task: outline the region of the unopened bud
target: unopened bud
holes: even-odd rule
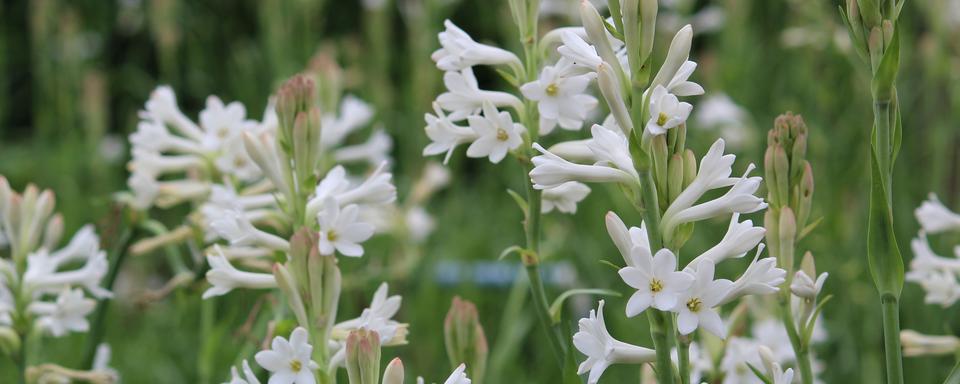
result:
[[[786,152],[783,147],[778,145],[774,147],[773,156],[774,174],[773,187],[777,195],[776,200],[782,205],[786,205],[790,203],[789,194],[790,177],[789,168],[790,170],[789,161]]]
[[[674,201],[682,191],[684,178],[684,158],[679,154],[673,154],[670,159],[668,166],[668,175],[667,180],[669,201]]]
[[[61,214],[57,213],[48,221],[43,237],[43,243],[44,247],[50,250],[55,249],[62,237],[64,229],[64,222]]]
[[[581,20],[590,43],[594,45],[598,54],[606,64],[610,65],[613,71],[616,75],[616,79],[624,78],[623,71],[618,58],[613,49],[607,36],[607,32],[604,24],[604,20],[590,1],[582,1],[580,7],[580,12]]]
[[[298,180],[301,186],[306,187],[311,186],[316,184],[316,176],[314,171],[317,167],[321,152],[319,151],[321,130],[320,113],[318,107],[311,106],[307,110],[298,112],[294,121],[293,134],[293,141],[292,145],[293,151],[291,155],[294,161],[294,169],[296,172]]]
[[[350,332],[346,340],[346,366],[350,384],[380,384],[380,367],[379,369],[381,350],[380,341],[380,337],[377,332],[368,330],[362,328]]]
[[[652,138],[650,147],[654,166],[655,184],[659,199],[663,202],[667,201],[668,189],[667,182],[669,153],[666,141],[666,135],[657,135]]]
[[[684,152],[684,176],[683,187],[685,188],[689,186],[693,181],[696,177],[697,171],[697,160],[695,155],[692,150],[686,149]]]
[[[292,133],[297,116],[300,112],[305,111],[314,105],[314,100],[316,93],[314,81],[310,76],[299,74],[294,76],[281,86],[277,95],[276,110],[280,126],[278,133],[278,140],[282,145],[287,146],[291,145]]]
[[[894,26],[891,20],[883,20],[881,24],[881,28],[883,33],[884,43],[885,48],[890,45],[892,41],[894,33]]]
[[[10,327],[0,327],[0,353],[9,356],[13,356],[20,351],[21,345],[21,340],[18,334]]]
[[[390,362],[384,371],[382,384],[403,384],[404,380],[404,367],[402,361],[398,358],[393,358]]]
[[[816,272],[815,261],[811,252],[810,251],[806,251],[802,259],[801,264],[801,270],[809,276],[816,276]]]
[[[646,61],[652,51],[654,41],[656,26],[656,22],[658,10],[658,0],[641,0],[640,6],[641,22],[641,37],[642,37],[640,49],[641,57],[641,63],[647,62]]]
[[[796,232],[796,220],[793,210],[789,207],[784,207],[780,210],[779,217],[779,223],[778,227],[779,233],[779,246],[780,250],[778,255],[781,267],[787,271],[787,273],[791,273],[794,266],[794,259]]]
[[[770,348],[765,345],[761,345],[758,349],[758,353],[765,368],[767,372],[773,372],[774,370],[773,364],[778,362],[773,352]]]
[[[777,144],[772,144],[767,147],[764,156],[764,178],[767,184],[768,193],[767,199],[770,206],[778,208],[785,204],[780,200],[776,183],[776,175],[774,161],[774,155]],[[772,129],[768,137],[771,143],[777,140]]]
[[[307,227],[301,227],[290,239],[290,249],[288,256],[291,274],[293,274],[299,285],[298,289],[308,302],[310,290],[309,285],[310,284],[308,262],[310,254],[316,250],[318,238],[318,234],[314,231]]]
[[[779,258],[780,251],[779,240],[779,217],[777,209],[772,208],[766,210],[764,214],[764,226],[766,230],[765,234],[765,238],[768,250],[771,256]]]
[[[598,84],[602,94],[608,105],[614,118],[626,137],[630,137],[631,133],[634,129],[633,124],[626,106],[617,76],[608,63],[602,63],[597,67],[598,79]]]
[[[484,331],[480,323],[476,307],[472,302],[454,297],[451,308],[445,318],[444,327],[445,344],[448,357],[452,367],[461,364],[465,364],[471,368],[473,380],[478,383],[482,382],[486,366],[488,351],[488,346]]]
[[[814,179],[811,165],[805,160],[800,178],[799,188],[797,220],[797,228],[802,231],[805,228],[811,212],[814,187]]]
[[[795,138],[790,156],[790,172],[791,181],[795,182],[800,179],[801,174],[803,170],[803,166],[806,162],[807,140],[807,134],[804,132],[795,137]]]
[[[879,65],[883,52],[884,43],[883,42],[883,33],[879,26],[871,28],[868,40],[868,49],[872,66],[875,68]]]
[[[273,274],[277,282],[278,286],[287,298],[288,304],[301,326],[306,327],[310,326],[306,313],[303,299],[297,287],[297,282],[286,267],[276,262],[273,267]]]

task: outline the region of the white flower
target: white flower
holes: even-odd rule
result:
[[[363,328],[369,330],[376,331],[380,337],[383,345],[388,343],[395,344],[401,344],[405,342],[406,330],[406,325],[392,319],[399,311],[402,301],[402,297],[398,295],[388,296],[388,283],[381,283],[374,295],[368,308],[364,309],[359,317],[339,323],[334,326],[336,330],[345,334],[350,331]]]
[[[629,149],[629,143],[626,137],[619,132],[610,129],[595,123],[591,128],[592,139],[587,143],[588,148],[592,151],[596,160],[595,165],[602,166],[612,166],[631,175],[635,179],[639,180],[639,176],[633,165],[633,161]]]
[[[271,372],[269,384],[315,384],[314,370],[319,369],[318,364],[310,359],[313,348],[308,342],[308,333],[303,327],[297,327],[290,335],[289,341],[279,336],[275,337],[272,342],[271,349],[258,352],[254,358],[260,366]]]
[[[537,189],[553,188],[570,181],[593,182],[637,183],[637,179],[629,173],[619,169],[605,166],[576,164],[568,161],[548,151],[535,142],[532,146],[543,155],[533,157],[534,168],[529,174]]]
[[[481,90],[471,69],[467,68],[461,71],[449,71],[445,73],[443,78],[447,91],[437,97],[436,102],[443,110],[450,111],[449,118],[453,121],[459,121],[479,112],[484,102],[489,102],[498,107],[504,107],[508,106],[518,110],[522,107],[522,101],[514,95],[504,92]]]
[[[720,368],[724,373],[723,384],[761,384],[764,382],[758,378],[749,367],[748,364],[758,368],[762,367],[762,362],[759,355],[758,348],[761,346],[756,341],[738,337],[734,337],[729,340],[723,353],[723,357],[720,364]]]
[[[338,165],[328,172],[324,179],[319,182],[314,195],[307,203],[307,214],[313,216],[321,209],[328,198],[333,198],[341,207],[352,204],[373,205],[383,205],[393,203],[396,199],[396,188],[392,183],[392,174],[386,171],[387,163],[385,162],[379,165],[364,182],[351,188],[344,168]]]
[[[725,338],[726,332],[723,323],[716,309],[731,290],[734,284],[730,281],[725,279],[714,280],[714,264],[710,261],[703,261],[697,265],[697,269],[693,271],[694,281],[690,288],[681,294],[673,311],[678,313],[677,323],[679,332],[684,335],[689,334],[699,327],[721,338]]]
[[[584,163],[595,163],[597,160],[589,145],[593,141],[592,137],[588,139],[572,140],[558,143],[551,146],[548,150],[558,156],[573,162]]]
[[[816,300],[828,276],[828,272],[823,272],[817,277],[815,281],[802,270],[798,270],[795,275],[790,287],[792,293],[797,297],[809,300]]]
[[[591,73],[572,75],[559,66],[563,65],[559,63],[555,66],[547,66],[543,68],[538,79],[522,85],[520,89],[523,95],[528,99],[537,101],[540,117],[539,134],[544,135],[549,134],[558,124],[562,129],[573,130],[579,130],[590,111],[597,106],[598,100],[594,97],[584,93],[590,82],[597,74]]]
[[[224,255],[219,245],[214,245],[214,253],[209,253],[205,256],[211,269],[206,273],[206,277],[211,286],[203,293],[202,298],[207,299],[214,296],[220,296],[230,292],[236,288],[243,288],[260,289],[277,287],[277,282],[272,274],[248,272],[236,269]]]
[[[905,356],[944,355],[953,354],[960,350],[960,339],[952,335],[927,335],[911,330],[902,330],[900,333],[900,338]]]
[[[671,42],[666,58],[654,78],[651,82],[650,87],[655,89],[658,86],[666,87],[671,84],[682,84],[687,78],[683,76],[678,76],[680,68],[688,61],[692,40],[693,31],[691,25],[686,25],[678,31]],[[685,75],[689,77],[689,73]]]
[[[605,216],[606,227],[609,235],[615,244],[622,256],[627,266],[639,268],[642,263],[638,256],[642,253],[651,254],[649,242],[645,226],[642,222],[640,227],[632,227],[628,229],[622,220],[613,212],[610,211]],[[634,252],[634,248],[641,248],[640,253]]]
[[[785,282],[786,271],[780,268],[776,267],[777,261],[774,257],[759,259],[760,249],[758,249],[757,255],[748,267],[746,271],[733,283],[733,286],[720,303],[724,304],[746,295],[763,295],[775,293],[779,290],[778,286]]]
[[[590,192],[590,188],[582,183],[571,181],[552,188],[544,189],[542,194],[541,213],[549,213],[555,209],[563,213],[576,213],[577,207],[577,203],[583,200]]]
[[[476,65],[495,65],[508,64],[516,66],[522,65],[519,58],[512,53],[503,49],[475,42],[469,35],[449,20],[444,20],[446,30],[438,34],[439,40],[442,47],[431,54],[431,58],[436,62],[438,68],[444,71],[458,71]]]
[[[960,229],[960,214],[951,211],[937,198],[936,194],[931,193],[928,199],[921,204],[915,211],[915,215],[925,232],[934,234],[954,230]]]
[[[76,332],[86,332],[90,327],[85,317],[96,308],[96,300],[85,298],[82,289],[64,289],[57,297],[55,303],[35,301],[28,306],[28,312],[38,316],[36,322],[37,326],[46,331],[55,337],[61,337],[71,331]]]
[[[794,372],[792,368],[790,368],[783,370],[781,366],[777,363],[773,363],[770,375],[772,379],[772,384],[792,384],[793,382]]]
[[[762,177],[747,177],[755,167],[750,163],[743,177],[739,178],[736,182],[725,194],[718,198],[683,209],[671,216],[672,211],[664,214],[662,222],[665,233],[671,234],[678,225],[689,222],[702,220],[725,214],[742,213],[751,213],[764,209],[768,206],[761,197],[753,196],[762,181]]]
[[[393,145],[393,139],[382,128],[378,128],[373,132],[365,143],[349,146],[339,147],[334,153],[334,160],[341,163],[350,162],[357,162],[364,161],[373,166],[389,161],[389,153]]]
[[[96,349],[91,371],[106,375],[111,380],[110,382],[116,383],[120,382],[120,377],[118,372],[113,368],[109,366],[112,353],[110,346],[105,343],[100,343]]]
[[[468,124],[478,137],[468,148],[466,153],[468,157],[476,158],[487,157],[493,163],[498,163],[505,157],[508,152],[522,146],[523,140],[519,134],[525,129],[521,124],[513,122],[509,112],[499,112],[489,101],[483,101],[483,116],[468,116]]]
[[[168,129],[166,125],[159,121],[150,119],[152,120],[142,120],[138,123],[136,131],[129,136],[129,140],[133,147],[156,152],[168,151],[176,153],[197,154],[205,152],[200,143],[183,137],[172,134]]]
[[[404,217],[404,221],[407,231],[411,238],[415,243],[419,243],[425,240],[434,230],[436,226],[435,220],[430,215],[423,206],[414,206],[407,211]]]
[[[695,119],[697,128],[719,130],[720,136],[734,148],[742,148],[753,138],[754,134],[751,128],[749,111],[736,104],[728,95],[712,93],[701,101],[693,117]]]
[[[594,71],[603,62],[596,50],[596,48],[589,44],[579,35],[571,31],[565,31],[561,33],[561,37],[563,44],[557,48],[558,53],[563,57],[569,59],[576,65],[588,68],[589,70]]]
[[[736,159],[735,155],[731,154],[723,155],[725,143],[723,139],[718,139],[711,146],[705,155],[701,158],[697,174],[693,181],[678,196],[670,205],[664,214],[663,218],[668,218],[696,203],[706,192],[713,189],[730,186],[736,183],[737,178],[731,178],[732,166]]]
[[[630,364],[639,364],[653,362],[656,358],[656,352],[650,349],[637,346],[622,342],[613,338],[606,329],[603,316],[604,301],[600,300],[597,310],[591,310],[588,318],[579,319],[579,330],[573,337],[574,346],[588,358],[580,364],[577,373],[581,375],[589,371],[588,383],[593,384],[597,383],[602,374],[610,365],[619,363]]]
[[[101,299],[112,297],[112,293],[99,286],[102,279],[106,274],[109,267],[105,252],[100,251],[89,257],[83,267],[74,270],[62,271],[56,270],[59,265],[55,260],[51,259],[45,250],[41,250],[28,256],[28,266],[24,278],[24,282],[31,287],[41,292],[58,292],[66,287],[81,286],[85,288],[94,296]]]
[[[330,113],[324,114],[321,118],[321,146],[324,148],[332,148],[341,143],[348,134],[368,124],[373,117],[374,113],[373,109],[367,104],[355,96],[347,95],[341,102],[339,110],[336,114]]]
[[[338,251],[345,256],[358,257],[363,255],[364,251],[360,243],[370,238],[374,233],[374,225],[358,221],[359,207],[353,203],[342,208],[332,197],[326,199],[323,210],[318,214],[317,218],[320,228],[319,252],[324,255],[331,255]]]
[[[200,112],[199,117],[200,125],[204,131],[204,136],[201,142],[204,147],[209,150],[214,151],[221,148],[224,142],[233,137],[238,136],[241,131],[253,126],[255,123],[245,119],[246,113],[245,108],[240,102],[233,102],[226,105],[216,96],[209,96],[206,101],[205,109]]]
[[[906,274],[906,280],[920,284],[926,293],[924,302],[930,304],[939,304],[945,308],[951,306],[960,299],[960,284],[958,284],[956,276],[953,272],[941,270],[935,270],[916,275],[913,270]]]
[[[277,250],[286,251],[289,247],[289,242],[279,236],[265,232],[256,228],[252,223],[250,217],[244,212],[237,209],[230,208],[224,209],[215,206],[207,205],[204,210],[204,215],[209,219],[209,226],[218,236],[229,241],[231,245],[238,246],[258,245]]]
[[[704,252],[688,264],[695,265],[700,261],[709,259],[717,264],[726,259],[731,258],[739,258],[743,256],[750,250],[756,247],[763,240],[766,230],[762,227],[754,227],[751,219],[739,223],[739,213],[734,213],[731,218],[727,231],[722,239],[718,244]]]
[[[666,87],[667,91],[677,96],[692,96],[704,94],[704,89],[698,84],[688,80],[696,68],[698,63],[692,61],[686,60],[679,68]]]
[[[685,123],[692,109],[692,105],[685,102],[679,102],[676,95],[670,94],[664,86],[657,85],[652,92],[649,105],[650,117],[645,128],[647,134],[654,135],[665,134],[669,128],[673,128]]]
[[[231,367],[231,379],[227,384],[261,384],[253,372],[249,365],[248,361],[245,358],[242,363],[243,374],[242,377],[240,373],[237,369],[237,367]]]
[[[423,149],[423,155],[427,156],[445,153],[444,161],[445,165],[449,160],[453,152],[458,145],[470,142],[477,139],[478,136],[472,129],[454,124],[443,112],[438,103],[434,102],[433,107],[436,115],[426,113],[425,118],[426,124],[425,131],[431,142]]]
[[[651,255],[649,249],[642,247],[634,247],[631,252],[634,260],[639,261],[638,265],[621,268],[619,273],[624,282],[637,290],[630,298],[626,307],[626,316],[631,317],[636,316],[651,306],[660,310],[668,311],[675,307],[680,293],[690,288],[694,278],[691,274],[681,271],[677,271],[677,258],[670,250],[665,248],[657,251],[656,255]]]
[[[164,155],[158,152],[153,151],[141,148],[134,148],[132,152],[132,160],[127,167],[133,172],[145,172],[149,174],[156,175],[180,172],[201,168],[204,164],[202,159],[195,155]]]
[[[444,382],[444,384],[471,384],[471,380],[467,376],[465,372],[466,367],[464,363],[461,363],[451,374]]]
[[[182,135],[197,142],[203,141],[204,134],[198,126],[181,112],[177,104],[175,95],[171,87],[164,85],[156,88],[151,94],[149,99],[145,104],[145,110],[140,113],[140,117],[145,120],[153,120],[168,124],[174,128]]]

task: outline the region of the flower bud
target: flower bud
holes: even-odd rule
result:
[[[766,209],[764,216],[764,226],[766,230],[765,238],[769,251],[770,255],[779,259],[780,250],[779,233],[779,213],[777,209]]]
[[[777,196],[776,199],[781,205],[785,205],[789,204],[789,185],[790,181],[789,168],[789,161],[786,153],[783,147],[779,145],[774,147],[773,156],[774,174],[773,187]]]
[[[299,324],[304,327],[310,326],[306,313],[303,300],[297,286],[297,282],[286,267],[276,262],[273,267],[273,274],[280,289],[288,299],[288,304],[296,317]]]
[[[43,246],[46,248],[51,250],[56,248],[62,237],[64,229],[64,224],[62,215],[58,213],[51,218],[47,224],[43,237]]]
[[[280,129],[278,132],[278,139],[286,145],[290,145],[291,134],[297,115],[313,106],[316,93],[316,89],[314,80],[310,76],[299,74],[294,76],[281,86],[277,94],[276,111],[279,119]]]
[[[776,139],[773,129],[768,133],[768,140],[772,143],[767,148],[764,155],[764,178],[767,183],[768,194],[767,199],[768,203],[773,207],[778,208],[785,204],[780,201],[775,184],[776,182],[776,176],[774,162],[774,154],[776,146],[778,145],[772,144]]]
[[[805,161],[804,162],[800,179],[797,212],[797,228],[802,231],[805,228],[811,212],[813,194],[814,190],[814,181],[813,172],[809,162]]]
[[[686,149],[684,152],[684,163],[683,188],[688,187],[693,181],[696,177],[697,173],[697,159],[695,155],[692,150]]]
[[[21,340],[18,334],[10,327],[0,327],[0,351],[3,355],[12,356],[20,351],[21,345]]]
[[[316,184],[316,176],[314,171],[317,167],[322,153],[321,146],[321,120],[319,108],[312,106],[304,111],[298,112],[294,121],[293,132],[292,154],[294,169],[301,188],[307,189]]]
[[[659,201],[666,202],[668,192],[667,185],[669,153],[666,142],[666,135],[656,135],[651,140],[651,151],[654,167],[655,183]]]
[[[309,257],[312,252],[316,252],[317,243],[319,234],[307,227],[301,227],[290,239],[290,251],[288,252],[289,268],[290,271],[297,281],[298,285],[298,289],[307,301],[309,301],[310,288],[310,284],[308,264]]]
[[[779,234],[779,250],[778,260],[782,268],[791,273],[794,266],[794,257],[796,233],[796,220],[793,210],[789,207],[783,207],[779,213],[779,222],[778,226]]]
[[[603,19],[590,1],[582,1],[580,7],[580,14],[583,25],[590,43],[594,45],[598,54],[606,64],[610,65],[613,71],[616,75],[615,79],[620,79],[624,78],[623,71],[618,58],[613,50],[609,40],[607,34]]]
[[[403,384],[404,380],[404,367],[402,361],[398,358],[393,358],[390,362],[384,371],[382,384]]]
[[[773,364],[777,363],[779,360],[775,356],[773,352],[770,348],[765,345],[761,345],[758,349],[758,353],[765,368],[767,372],[773,372],[774,370]]]
[[[871,29],[869,35],[867,43],[868,45],[868,51],[870,56],[870,60],[873,67],[878,67],[883,53],[883,36],[880,27],[876,26]]]
[[[894,26],[891,20],[882,20],[881,27],[883,35],[884,46],[886,47],[890,45],[892,41],[894,32]]]
[[[645,63],[652,51],[655,34],[658,9],[658,0],[641,0],[640,8],[641,20],[641,44],[640,48],[641,58],[641,63]]]
[[[473,380],[478,383],[482,382],[486,366],[488,351],[487,341],[482,327],[480,323],[476,307],[472,302],[460,299],[457,295],[453,300],[452,305],[445,319],[444,328],[445,345],[449,361],[453,367],[463,363],[471,367]]]
[[[380,367],[379,369],[381,350],[380,341],[380,337],[377,332],[361,328],[350,332],[346,340],[346,367],[350,384],[379,384]]]
[[[877,0],[854,0],[860,4],[858,4],[860,8],[859,13],[865,27],[871,29],[878,26],[881,22],[881,10]]]
[[[667,188],[669,201],[674,201],[682,191],[684,178],[684,159],[682,155],[678,153],[676,153],[671,156],[668,166]]]
[[[629,137],[633,128],[633,124],[626,106],[617,78],[609,64],[605,63],[601,63],[597,68],[598,76],[598,84],[602,94],[608,105],[610,107],[611,113],[625,135]]]

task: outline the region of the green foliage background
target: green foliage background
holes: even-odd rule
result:
[[[117,147],[136,126],[137,113],[156,84],[172,84],[187,115],[196,116],[208,94],[242,102],[256,119],[278,83],[306,67],[317,48],[336,49],[349,90],[378,105],[378,118],[395,139],[396,176],[402,195],[427,160],[419,155],[425,141],[422,116],[439,90],[442,73],[428,60],[446,16],[480,40],[518,47],[505,0],[390,1],[384,13],[365,12],[358,1],[192,1],[170,0],[69,1],[44,0],[0,2],[0,171],[18,189],[30,182],[55,190],[69,230],[91,221],[106,227],[112,218],[110,194],[124,188],[126,148]],[[816,255],[818,270],[831,272],[825,291],[835,296],[825,310],[824,322],[830,338],[816,349],[817,358],[826,363],[823,382],[881,382],[882,349],[879,305],[866,268],[866,213],[868,193],[868,137],[871,121],[868,81],[856,67],[859,60],[846,44],[835,1],[780,0],[700,0],[687,7],[690,13],[712,4],[723,8],[727,19],[721,31],[697,36],[692,57],[701,64],[695,77],[710,93],[722,91],[751,112],[750,141],[739,152],[738,168],[751,161],[761,165],[766,133],[776,115],[789,110],[803,115],[811,131],[809,155],[816,177],[814,217],[824,217],[820,226],[800,244]],[[449,166],[454,176],[451,187],[437,195],[427,208],[437,217],[438,229],[423,247],[424,260],[409,275],[390,278],[391,291],[405,295],[399,318],[411,324],[410,345],[383,351],[403,358],[408,371],[438,381],[448,372],[440,328],[454,293],[477,302],[492,347],[490,383],[557,382],[558,372],[531,314],[508,304],[509,287],[477,287],[467,279],[454,287],[437,285],[434,266],[440,261],[493,261],[505,247],[522,242],[519,213],[504,190],[522,188],[521,167],[508,162],[499,166],[455,156]],[[903,117],[903,148],[895,170],[894,200],[897,235],[907,261],[913,256],[906,245],[919,228],[911,212],[933,190],[949,207],[960,207],[960,52],[959,27],[945,23],[948,0],[908,1],[902,17],[902,68],[899,85]],[[225,381],[229,366],[257,350],[257,340],[237,332],[259,300],[254,293],[238,293],[204,306],[198,298],[204,287],[202,280],[158,302],[143,306],[122,298],[110,307],[105,336],[115,350],[113,364],[128,383],[204,383]],[[549,215],[545,220],[546,264],[565,259],[576,267],[578,285],[628,291],[601,261],[620,259],[603,228],[603,212],[615,206],[630,211],[617,190],[597,186],[575,216]],[[902,296],[902,327],[935,334],[960,332],[958,309],[924,305],[922,290],[909,283]],[[171,275],[159,254],[131,259],[122,273],[128,285],[155,286]],[[61,339],[46,339],[31,357],[35,361],[50,359],[78,368],[85,336],[75,335]],[[626,298],[608,298],[608,323],[619,338],[649,345],[645,322],[618,317]],[[941,381],[955,362],[949,357],[905,360],[907,382],[924,383]],[[389,262],[395,247],[387,239],[375,241],[364,260],[345,260],[346,277]],[[374,276],[345,292],[343,315],[356,313],[376,287]],[[690,247],[702,250],[722,235],[726,222],[706,223]],[[716,132],[691,129],[690,142],[699,154],[716,138]],[[813,42],[799,47],[785,47],[782,36],[789,28]],[[615,366],[606,380],[635,382],[633,369]],[[426,12],[418,16],[399,10],[410,3],[424,3]],[[956,238],[933,239],[942,254],[948,254]],[[10,361],[1,360],[0,382],[12,381]],[[498,87],[495,73],[479,72],[485,87]],[[591,302],[580,302],[565,315],[577,319]],[[664,46],[670,34],[660,31],[657,45]],[[549,25],[571,24],[569,20],[551,19]],[[501,262],[520,268],[517,260]]]

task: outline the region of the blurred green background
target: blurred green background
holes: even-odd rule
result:
[[[30,182],[55,190],[70,230],[90,221],[106,226],[111,217],[111,193],[125,188],[126,135],[134,130],[139,110],[155,85],[171,84],[185,113],[195,117],[207,95],[243,102],[252,117],[259,118],[270,94],[281,81],[307,67],[316,51],[336,52],[347,89],[377,106],[378,118],[395,140],[395,176],[402,196],[428,160],[419,156],[425,141],[422,116],[441,87],[441,72],[428,60],[444,18],[450,18],[477,39],[516,49],[518,44],[505,0],[387,0],[384,9],[368,10],[358,1],[204,1],[156,0],[72,1],[40,0],[0,2],[0,169],[17,189]],[[831,273],[825,290],[835,296],[823,312],[829,339],[816,348],[816,357],[827,364],[821,378],[826,382],[879,382],[882,378],[879,302],[866,268],[867,139],[871,120],[868,84],[837,15],[838,1],[784,0],[664,0],[658,42],[661,50],[672,34],[668,20],[693,20],[705,10],[722,11],[723,22],[717,29],[696,36],[692,58],[701,64],[694,77],[710,94],[724,93],[749,112],[736,169],[751,161],[761,165],[767,132],[775,116],[787,110],[802,114],[811,130],[809,157],[816,176],[814,215],[824,222],[800,245],[816,255],[818,269]],[[558,372],[530,313],[522,312],[525,290],[511,296],[509,286],[478,285],[468,262],[453,285],[437,283],[437,265],[458,261],[494,261],[502,249],[522,241],[520,216],[504,189],[523,189],[521,167],[509,162],[497,166],[457,156],[450,162],[454,182],[428,204],[439,226],[422,248],[422,262],[406,276],[390,276],[391,291],[405,295],[399,318],[411,324],[410,345],[384,350],[384,357],[401,356],[409,373],[440,381],[448,371],[440,328],[454,293],[476,302],[491,344],[490,383],[554,382]],[[960,205],[960,51],[960,2],[949,0],[915,0],[904,7],[903,54],[899,87],[904,129],[903,148],[895,169],[895,210],[898,240],[909,261],[909,241],[919,228],[911,212],[933,190],[951,208]],[[256,337],[236,331],[259,301],[255,293],[238,293],[202,306],[202,281],[149,305],[122,296],[112,305],[106,321],[106,339],[114,348],[113,364],[128,383],[206,383],[227,380],[229,366],[256,351]],[[618,190],[598,186],[573,216],[548,215],[545,221],[546,264],[572,264],[576,286],[628,290],[600,260],[620,259],[602,226],[605,210],[630,211]],[[904,291],[901,326],[929,333],[960,333],[957,309],[924,305],[920,288],[909,284]],[[123,272],[127,285],[156,287],[171,276],[161,257],[132,258]],[[33,359],[80,366],[83,334],[45,341]],[[626,341],[649,344],[645,322],[619,317],[626,298],[608,298],[608,322],[614,335]],[[949,357],[905,360],[908,382],[923,383],[941,381],[955,362]],[[395,252],[389,238],[375,241],[364,260],[345,260],[345,276],[378,265],[389,265]],[[345,318],[357,314],[377,285],[364,280],[346,291],[341,312]],[[701,250],[721,237],[725,221],[705,224],[688,249]],[[688,142],[701,154],[720,132],[692,128]],[[577,20],[561,15],[545,18],[541,27],[578,24]],[[594,301],[580,300],[567,313],[573,320],[583,315]],[[935,248],[945,255],[960,238],[934,238]],[[478,72],[484,88],[502,87],[493,72]],[[613,367],[607,379],[636,377],[633,368]],[[1,361],[0,383],[8,379],[9,361]],[[520,268],[516,260],[507,260],[507,272]],[[639,224],[639,217],[624,216],[628,223]]]

